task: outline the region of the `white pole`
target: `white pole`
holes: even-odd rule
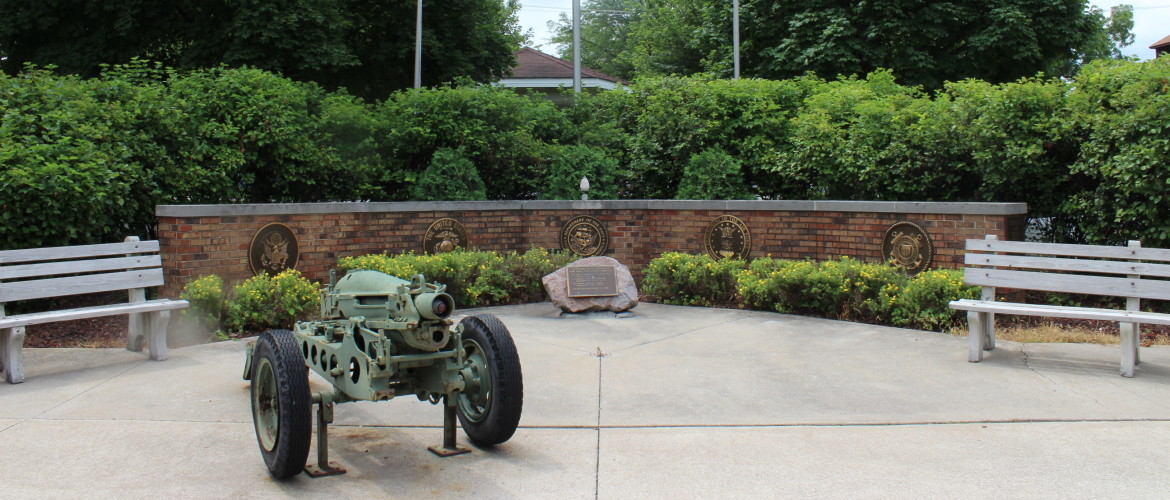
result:
[[[423,5],[423,0],[417,0],[416,36],[416,40],[414,68],[414,88],[418,89],[421,88],[421,75],[422,53],[422,27]]]
[[[737,80],[740,78],[740,51],[739,20],[739,0],[733,0],[733,39],[734,79]]]
[[[580,33],[581,15],[580,0],[573,0],[573,86],[574,92],[581,92],[582,88],[581,79],[581,52]]]

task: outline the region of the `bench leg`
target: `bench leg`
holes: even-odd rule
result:
[[[141,352],[144,346],[146,325],[148,318],[146,317],[148,313],[133,313],[129,315],[128,327],[127,350],[134,352]]]
[[[148,315],[149,355],[152,360],[161,361],[168,359],[167,344],[167,338],[166,334],[170,318],[170,311],[157,311]]]
[[[1120,357],[1120,372],[1123,377],[1133,377],[1135,364],[1137,363],[1138,347],[1138,336],[1137,325],[1133,323],[1120,323],[1121,350]]]
[[[969,338],[969,362],[975,363],[982,361],[983,352],[987,345],[988,339],[986,324],[989,314],[975,311],[968,311]]]
[[[168,356],[167,352],[166,333],[170,318],[170,311],[158,311],[145,313],[135,313],[129,315],[129,334],[127,342],[127,349],[136,352],[142,351],[144,344],[148,345],[150,358],[159,361],[166,360]]]
[[[5,379],[10,383],[14,384],[23,382],[25,378],[23,371],[22,356],[22,348],[25,335],[25,328],[23,326],[7,329],[0,329],[0,362],[5,371]]]

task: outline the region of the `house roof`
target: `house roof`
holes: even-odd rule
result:
[[[512,69],[512,79],[573,79],[573,64],[569,61],[544,53],[534,49],[525,47],[519,50],[516,54],[517,63]],[[581,71],[582,78],[590,78],[602,80],[622,85],[628,85],[625,81],[589,68],[582,66]]]
[[[1167,36],[1150,46],[1151,49],[1156,49],[1166,47],[1170,47],[1170,36]]]

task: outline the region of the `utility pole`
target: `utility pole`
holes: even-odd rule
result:
[[[423,0],[417,0],[416,36],[414,75],[414,89],[421,89],[421,75],[422,53],[422,26],[423,4]]]
[[[737,80],[740,78],[740,53],[739,0],[733,0],[733,44],[734,74],[734,79]]]
[[[581,50],[580,33],[581,15],[580,0],[573,0],[573,89],[575,93],[580,93],[582,89],[581,78]]]

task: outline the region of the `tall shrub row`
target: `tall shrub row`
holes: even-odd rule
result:
[[[352,200],[473,199],[576,199],[579,178],[589,176],[592,198],[737,198],[1027,202],[1052,239],[1108,243],[1140,238],[1149,246],[1170,246],[1170,195],[1165,194],[1170,171],[1170,58],[1144,62],[1107,61],[1090,64],[1071,82],[1034,78],[996,86],[980,81],[951,82],[933,94],[899,84],[890,71],[829,81],[808,77],[780,81],[668,78],[640,81],[627,90],[577,95],[568,108],[491,86],[457,86],[400,92],[376,104],[255,69],[215,69],[179,74],[142,62],[110,68],[101,78],[85,80],[31,68],[16,77],[0,77],[0,249],[116,240],[127,234],[150,236],[154,205],[176,203],[291,202]]]

